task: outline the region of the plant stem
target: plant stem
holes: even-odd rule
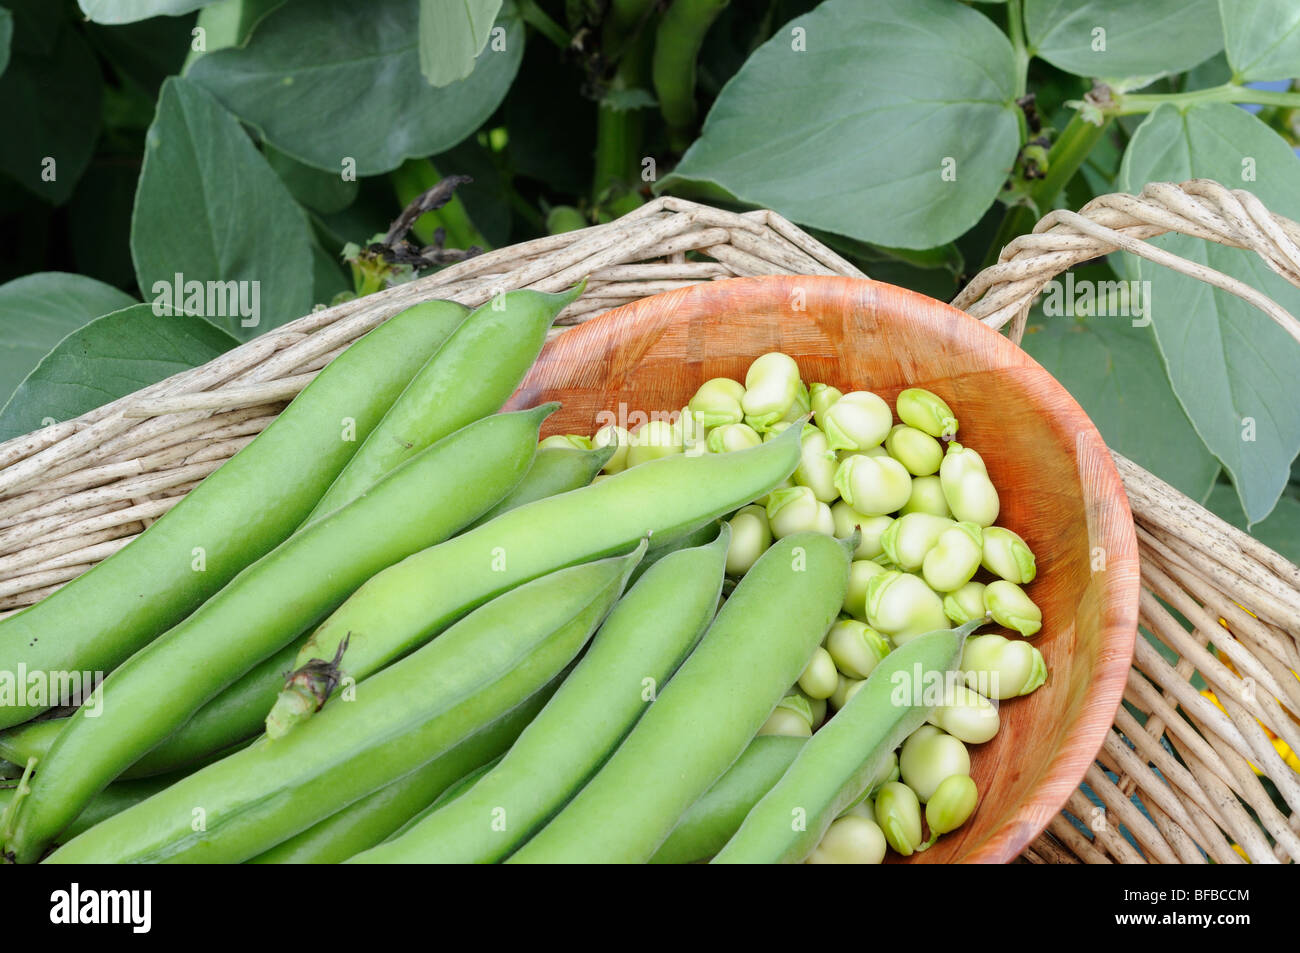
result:
[[[569,34],[555,21],[533,0],[517,0],[516,5],[524,22],[531,26],[549,39],[561,50],[567,49],[571,41]]]
[[[1201,103],[1247,103],[1272,106],[1291,107],[1300,107],[1300,92],[1264,90],[1229,83],[1217,87],[1180,93],[1162,94],[1115,94],[1111,105],[1102,108],[1106,116],[1120,116],[1147,113],[1164,104],[1171,104],[1181,109]]]
[[[1028,192],[1027,201],[1009,207],[989,248],[982,267],[996,263],[1001,250],[1013,239],[1031,231],[1036,221],[1052,208],[1057,197],[1077,172],[1104,133],[1108,118],[1099,126],[1084,119],[1082,112],[1076,111],[1067,126],[1057,138],[1048,154],[1048,170],[1043,179],[1037,181]]]
[[[1016,87],[1015,98],[1022,98],[1027,92],[1027,74],[1030,55],[1026,45],[1024,31],[1022,13],[1022,0],[1007,0],[1007,12],[1009,36],[1015,53]]]

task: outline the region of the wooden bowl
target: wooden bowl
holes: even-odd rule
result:
[[[873,391],[891,401],[907,386],[926,387],[946,399],[960,420],[959,440],[980,452],[1002,497],[1001,524],[1020,532],[1036,553],[1039,575],[1026,589],[1043,611],[1044,627],[1037,640],[1051,673],[1045,686],[1027,697],[1001,703],[1002,728],[992,741],[972,748],[972,773],[982,795],[978,810],[967,824],[912,860],[923,862],[1011,862],[1037,836],[1081,782],[1113,721],[1129,671],[1137,625],[1139,570],[1134,526],[1122,484],[1098,430],[1061,385],[1009,340],[954,307],[880,282],[836,277],[779,276],[715,281],[657,295],[611,311],[550,341],[510,404],[517,408],[557,399],[563,406],[546,423],[546,433],[593,433],[601,410],[621,414],[681,409],[701,382],[720,375],[742,380],[751,360],[776,349],[796,358],[805,381]]]

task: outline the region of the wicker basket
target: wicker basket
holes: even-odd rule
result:
[[[419,280],[304,316],[200,366],[73,419],[0,444],[0,614],[32,604],[123,546],[264,428],[317,371],[361,334],[411,304],[437,296],[476,306],[502,290],[530,287],[554,292],[589,274],[588,291],[562,314],[554,332],[641,297],[714,278],[782,273],[862,276],[851,264],[774,212],[736,213],[663,197],[614,222],[493,251]],[[1116,455],[1137,523],[1143,568],[1142,624],[1180,658],[1173,666],[1147,641],[1139,639],[1123,708],[1084,784],[1021,859],[1034,862],[1284,862],[1300,858],[1300,778],[1272,745],[1275,736],[1300,753],[1300,679],[1300,569],[1134,464]],[[1181,185],[1153,184],[1139,196],[1114,195],[1096,199],[1079,213],[1054,212],[1003,251],[1000,262],[978,275],[953,303],[1019,341],[1032,303],[1047,281],[1075,264],[1123,248],[1240,295],[1263,309],[1300,340],[1300,324],[1273,302],[1236,280],[1153,247],[1143,240],[1171,230],[1255,251],[1278,273],[1300,286],[1300,226],[1270,214],[1252,195],[1198,179]],[[1200,672],[1223,706],[1222,710],[1191,687],[1192,672]],[[1254,765],[1291,810],[1279,810]],[[1167,604],[1193,624],[1190,632],[1167,610]]]

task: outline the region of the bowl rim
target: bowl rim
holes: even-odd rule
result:
[[[858,298],[864,306],[886,315],[907,306],[928,310],[928,317],[969,323],[986,335],[1002,366],[1021,366],[1043,376],[1076,411],[1081,425],[1075,428],[1076,454],[1085,449],[1098,464],[1089,475],[1097,507],[1093,545],[1105,547],[1108,597],[1100,601],[1100,639],[1093,677],[1072,724],[1067,726],[1062,744],[1031,785],[1024,799],[982,844],[961,859],[965,863],[1008,863],[1020,855],[1064,808],[1072,793],[1081,785],[1113,725],[1127,682],[1137,636],[1140,583],[1138,544],[1129,501],[1117,468],[1095,424],[1060,382],[1009,338],[960,309],[915,291],[872,279],[842,276],[781,274],[710,280],[648,296],[599,314],[547,342],[546,350],[566,338],[565,348],[579,346],[588,335],[602,334],[611,324],[635,323],[638,313],[647,309],[676,314],[687,297],[735,294],[735,289],[755,289],[758,295],[787,302],[795,284],[808,301]],[[542,362],[538,360],[511,402],[522,396]]]

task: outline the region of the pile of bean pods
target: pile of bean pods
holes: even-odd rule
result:
[[[451,302],[427,302],[393,316],[330,363],[267,429],[131,543],[32,607],[0,621],[0,856],[14,863],[210,862],[249,863],[880,861],[886,842],[902,853],[924,848],[920,803],[932,838],[962,824],[976,805],[966,746],[987,740],[998,727],[992,701],[1030,692],[1047,676],[1041,655],[1025,642],[973,631],[989,619],[1031,636],[1042,617],[1020,587],[1034,578],[1034,556],[1017,534],[994,526],[999,503],[978,455],[952,441],[958,425],[942,399],[917,389],[899,395],[900,426],[879,397],[802,384],[794,360],[763,354],[741,382],[713,379],[679,412],[636,429],[537,439],[555,404],[502,413],[578,286],[560,295],[510,291],[471,311]],[[948,682],[947,694],[896,697],[894,676],[916,671]],[[70,691],[79,674],[107,677]],[[806,818],[792,831],[791,804]]]

